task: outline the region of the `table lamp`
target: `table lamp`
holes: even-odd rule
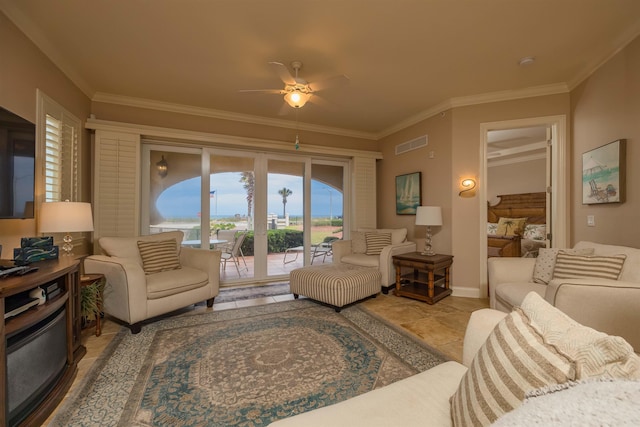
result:
[[[416,225],[426,225],[427,227],[425,248],[421,255],[431,256],[435,255],[431,245],[431,226],[442,226],[442,217],[441,208],[438,206],[418,206],[416,213]]]
[[[65,201],[63,202],[50,202],[42,203],[39,218],[39,231],[43,233],[65,233],[63,249],[65,255],[71,255],[73,249],[71,232],[86,232],[94,230],[90,203]]]

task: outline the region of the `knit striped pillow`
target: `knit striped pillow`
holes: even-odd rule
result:
[[[384,247],[391,245],[391,233],[385,233],[365,232],[366,248],[367,246],[366,253],[368,255],[379,255]]]
[[[179,269],[181,268],[177,248],[177,243],[175,239],[156,241],[137,241],[139,251],[143,264],[143,270],[147,275],[164,271]]]
[[[585,256],[568,254],[561,251],[557,254],[553,275],[553,279],[582,278],[599,278],[617,280],[621,273],[624,263],[626,259],[626,255],[622,254],[609,256]]]
[[[528,391],[548,385],[562,383],[575,379],[575,368],[573,362],[551,347],[544,344],[542,337],[531,325],[528,318],[521,309],[517,308],[498,324],[474,359],[468,371],[464,376],[456,392],[451,398],[451,411],[454,427],[488,426],[502,415],[518,407]]]

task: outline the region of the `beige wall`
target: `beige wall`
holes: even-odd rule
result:
[[[640,229],[637,225],[640,211],[640,170],[637,165],[640,160],[640,69],[640,38],[636,38],[632,43],[605,64],[571,93],[571,104],[573,120],[573,146],[571,176],[572,209],[571,236],[572,243],[583,240],[636,247],[640,247]],[[626,184],[626,202],[618,204],[582,205],[581,190],[582,153],[616,140],[627,139]],[[586,215],[595,215],[595,227],[586,227]]]
[[[452,167],[451,144],[451,114],[445,113],[430,118],[385,138],[380,141],[379,150],[383,155],[383,160],[377,161],[377,202],[378,228],[397,228],[406,227],[408,231],[408,239],[417,242],[419,251],[424,247],[426,231],[426,226],[415,226],[415,215],[396,215],[395,204],[395,176],[416,172],[421,172],[422,205],[441,206],[444,218],[451,218],[451,175]],[[434,249],[442,253],[451,253],[451,227],[447,225],[447,219],[443,219],[444,227],[432,227]],[[428,135],[428,146],[419,149],[396,155],[395,146],[426,134]],[[429,158],[429,153],[433,153],[433,158]]]
[[[83,121],[90,115],[90,100],[21,32],[8,20],[4,14],[0,13],[0,55],[2,66],[0,66],[0,102],[1,106],[35,123],[36,119],[36,89],[40,89],[46,94]],[[3,247],[2,258],[9,258],[13,256],[12,248],[19,247],[21,237],[36,235],[36,220],[0,220],[0,243]],[[88,134],[84,131],[81,136],[82,164],[82,200],[90,200],[89,143]]]
[[[487,173],[487,200],[493,205],[501,201],[497,196],[502,195],[545,191],[546,183],[546,159],[537,159],[528,161],[507,164],[489,167]]]
[[[378,161],[378,227],[408,227],[409,239],[417,242],[420,250],[424,244],[423,235],[425,229],[414,225],[415,217],[395,215],[394,203],[395,197],[394,180],[396,175],[421,171],[423,183],[422,191],[423,203],[443,206],[443,224],[434,236],[434,247],[438,252],[454,254],[453,287],[458,289],[458,295],[479,295],[480,262],[487,262],[480,259],[480,246],[483,242],[479,220],[480,210],[479,197],[463,198],[458,196],[460,179],[471,177],[478,179],[480,172],[480,123],[559,115],[569,116],[570,108],[569,93],[455,108],[442,115],[437,115],[411,127],[389,136],[380,141],[380,149],[385,159]],[[425,134],[429,134],[429,143],[427,147],[398,156],[393,155],[395,145]],[[478,181],[478,191],[486,191],[486,184]],[[434,150],[434,158],[430,159],[427,154]]]

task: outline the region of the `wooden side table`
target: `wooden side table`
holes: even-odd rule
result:
[[[438,254],[431,256],[423,255],[417,251],[412,253],[403,254],[393,256],[393,261],[396,271],[395,295],[400,296],[404,296],[420,300],[432,304],[451,294],[450,283],[450,270],[453,260],[453,255],[448,255]],[[412,268],[414,272],[402,275],[402,267]]]
[[[80,277],[80,282],[81,292],[86,292],[85,288],[90,286],[99,281],[97,300],[97,309],[95,313],[96,322],[96,326],[95,335],[100,337],[101,333],[101,324],[102,302],[104,285],[106,280],[104,274],[94,274],[85,274]]]

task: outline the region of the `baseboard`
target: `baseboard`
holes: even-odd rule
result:
[[[458,297],[477,298],[481,298],[480,293],[480,289],[476,288],[460,287],[452,287],[452,292],[453,290],[452,296]]]

